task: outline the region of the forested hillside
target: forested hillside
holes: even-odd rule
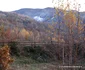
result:
[[[48,35],[46,36],[50,35],[50,33],[48,34],[47,30],[48,31],[51,31],[49,27],[47,26],[49,26],[48,23],[46,23],[38,22],[31,18],[27,16],[21,15],[16,13],[10,12],[0,12],[0,23],[1,27],[0,25],[1,29],[3,26],[4,30],[5,31],[6,31],[10,33],[9,35],[12,37],[16,36],[17,41],[18,39],[21,40],[27,40],[32,42],[33,40],[33,36],[36,40],[36,42],[39,42],[38,38],[39,39],[43,39],[41,38],[46,39],[42,37],[46,37],[44,36]]]

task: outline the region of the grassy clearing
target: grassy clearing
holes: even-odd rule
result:
[[[15,60],[13,64],[11,65],[11,69],[14,70],[62,70],[57,68],[59,65],[62,65],[62,62],[60,61],[50,62],[46,63],[42,63],[34,60],[30,58],[24,57],[18,57],[14,58]],[[79,62],[75,65],[83,65],[84,67],[85,63],[85,62]]]
[[[12,69],[17,70],[56,70],[57,67],[55,67],[57,66],[50,63],[41,63],[39,64],[22,64],[24,65],[20,64],[14,65],[13,64]]]
[[[17,57],[15,58],[14,56],[14,63],[12,64],[31,64],[38,63],[38,61],[33,60],[33,59],[25,57]]]
[[[22,57],[15,57],[17,58],[13,58],[16,60],[12,63],[14,64],[11,64],[11,69],[16,70],[56,70],[56,65],[58,64],[52,64],[55,62],[51,63],[41,63],[30,58],[24,57],[20,58]]]

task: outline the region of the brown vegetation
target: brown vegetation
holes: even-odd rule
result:
[[[9,64],[13,62],[13,60],[10,56],[10,50],[8,46],[6,45],[1,48],[0,49],[0,70],[8,70],[9,68]]]

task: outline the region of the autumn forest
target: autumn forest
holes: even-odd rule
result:
[[[85,12],[84,12],[81,14],[81,12],[79,12],[80,7],[75,1],[75,10],[70,10],[70,6],[68,1],[66,7],[64,7],[64,5],[62,1],[59,1],[58,4],[58,9],[55,5],[57,3],[54,3],[54,7],[55,8],[48,8],[43,11],[45,12],[46,10],[50,12],[52,16],[48,17],[44,17],[47,19],[44,21],[42,20],[45,20],[39,17],[35,17],[37,18],[33,20],[33,14],[31,14],[32,17],[28,16],[26,12],[23,14],[22,15],[23,11],[22,11],[4,12],[0,11],[0,70],[63,70],[63,67],[59,68],[58,66],[80,66],[81,67],[77,67],[80,69],[80,68],[85,66],[85,51],[84,53],[85,47],[85,22],[84,20],[85,18],[82,18],[82,16]],[[69,70],[73,70],[72,68],[71,68],[70,67]],[[39,10],[38,10],[39,12],[41,11]],[[49,14],[46,15],[49,16]],[[69,69],[68,69],[64,69],[67,70]],[[77,11],[76,9],[77,7]],[[30,11],[32,11],[31,9]],[[38,65],[39,63],[39,67]],[[46,65],[46,69],[45,67]],[[37,19],[39,20],[36,20]]]

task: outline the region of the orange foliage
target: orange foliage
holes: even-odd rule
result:
[[[10,63],[14,61],[13,60],[10,56],[10,50],[8,46],[6,44],[4,47],[0,48],[0,70],[8,70],[9,66]]]
[[[68,12],[64,17],[65,20],[67,25],[70,26],[68,25],[74,26],[74,24],[76,24],[77,19],[74,13],[72,12]]]

